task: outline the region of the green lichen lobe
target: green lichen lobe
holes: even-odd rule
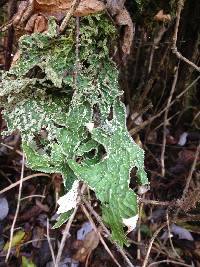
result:
[[[65,35],[58,36],[56,30],[57,26],[55,21],[51,18],[49,24],[49,31],[45,33],[38,33],[22,36],[19,43],[20,49],[20,58],[10,71],[3,74],[2,81],[0,85],[0,97],[1,103],[4,108],[4,117],[7,121],[8,129],[7,133],[10,133],[16,129],[20,130],[22,138],[22,144],[27,160],[27,165],[34,170],[50,173],[59,172],[63,175],[67,190],[72,185],[74,180],[78,179],[87,183],[95,192],[102,205],[103,219],[110,227],[112,231],[112,238],[121,245],[128,244],[123,230],[122,218],[130,218],[137,214],[137,196],[129,187],[130,172],[133,167],[137,167],[137,175],[141,184],[147,184],[147,179],[144,170],[144,151],[136,145],[129,135],[126,128],[126,120],[124,104],[120,102],[119,98],[122,93],[119,88],[118,81],[118,71],[109,54],[110,44],[115,43],[116,29],[104,14],[85,17],[80,19],[80,36],[78,77],[74,77],[77,71],[76,46],[76,32],[74,20],[72,17]],[[94,125],[94,129],[89,129],[87,125]]]

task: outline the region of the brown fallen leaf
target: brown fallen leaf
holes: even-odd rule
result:
[[[124,35],[123,37],[122,50],[124,54],[130,54],[130,51],[133,40],[134,33],[134,29],[132,20],[128,11],[124,8],[124,9],[120,11],[118,15],[116,16],[115,20],[117,24],[121,26],[125,26]]]
[[[28,32],[39,32],[41,33],[47,30],[48,26],[48,22],[46,18],[42,15],[34,14],[28,21],[25,27],[25,31]]]
[[[54,0],[56,1],[50,0],[52,1],[46,0],[34,0],[34,12],[41,13],[46,13],[49,15],[55,15],[55,13],[66,13],[70,8],[73,1],[71,0]],[[105,6],[101,1],[95,0],[81,0],[81,1],[74,14],[76,16],[85,16],[91,14],[100,12],[104,10],[105,10]]]
[[[164,14],[164,12],[165,11],[162,10],[158,11],[158,13],[154,16],[154,20],[160,22],[167,22],[171,21],[171,15],[169,14]]]
[[[76,240],[78,248],[79,246],[78,250],[73,257],[73,259],[81,262],[85,262],[86,260],[90,255],[94,249],[98,246],[99,242],[99,237],[97,233],[93,230],[86,234],[84,240]]]
[[[19,5],[18,10],[10,22],[18,28],[23,28],[30,33],[35,32],[44,32],[47,28],[47,21],[49,16],[54,16],[59,20],[63,19],[66,14],[70,10],[73,0],[54,0],[56,1],[50,0],[33,0],[29,1],[21,1]],[[103,2],[96,0],[81,0],[77,8],[74,12],[73,16],[84,16],[100,12],[106,9],[106,7]]]

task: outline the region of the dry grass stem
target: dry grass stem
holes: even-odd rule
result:
[[[23,179],[24,173],[25,157],[23,153],[22,162],[21,173],[19,187],[19,192],[18,197],[16,210],[15,214],[11,228],[10,233],[9,245],[8,250],[6,257],[5,262],[7,262],[9,258],[11,250],[13,237],[14,232],[15,224],[17,220],[18,212],[19,214],[20,204],[22,191]]]
[[[55,267],[56,265],[56,263],[55,256],[51,241],[49,233],[49,220],[47,217],[47,238],[49,246],[51,252],[52,260]]]
[[[40,176],[45,177],[50,177],[50,175],[42,173],[36,173],[38,174],[33,174],[26,177],[22,179],[22,182],[24,182],[30,179],[37,177],[42,177]],[[21,180],[18,181],[5,188],[0,191],[0,195],[14,188],[15,187],[20,185]]]
[[[175,72],[174,78],[172,86],[169,97],[167,103],[166,109],[164,115],[163,135],[163,140],[161,154],[161,174],[163,178],[165,175],[165,154],[166,142],[167,132],[168,118],[168,114],[169,110],[173,95],[175,91],[176,86],[178,78],[178,70],[179,66],[178,66]]]
[[[105,249],[116,264],[119,267],[123,267],[120,264],[114,256],[108,247],[96,226],[93,220],[88,212],[84,206],[85,205],[81,205],[81,207],[83,211],[87,217],[91,224],[94,230],[98,235],[101,242]]]

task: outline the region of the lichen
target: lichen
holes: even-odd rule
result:
[[[112,231],[112,238],[121,245],[128,244],[123,230],[123,220],[131,218],[137,214],[137,197],[133,190],[129,188],[130,171],[133,167],[137,167],[137,175],[141,184],[147,184],[147,179],[144,170],[144,153],[130,137],[126,128],[126,121],[124,104],[120,102],[121,93],[118,83],[118,69],[109,54],[110,43],[115,44],[116,32],[115,28],[104,14],[80,18],[79,68],[77,71],[76,46],[76,32],[74,19],[72,18],[64,35],[57,35],[57,26],[55,21],[52,17],[49,22],[49,31],[45,33],[37,33],[21,37],[19,42],[20,58],[10,71],[3,74],[2,81],[0,85],[0,97],[1,103],[4,108],[4,118],[6,119],[9,133],[17,129],[21,132],[23,149],[26,155],[28,166],[34,170],[50,173],[59,172],[63,175],[65,187],[68,191],[76,179],[81,180],[87,183],[95,192],[102,205],[103,219],[110,227]],[[63,215],[57,225],[64,223],[68,216]],[[75,80],[75,75],[78,70],[78,74]]]

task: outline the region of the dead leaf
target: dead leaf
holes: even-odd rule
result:
[[[22,256],[22,267],[36,267],[36,266],[31,260],[24,256]]]
[[[124,6],[125,0],[107,0],[107,2],[106,6],[111,15],[114,16],[114,15],[119,14],[120,11],[123,10]]]
[[[124,8],[124,9],[120,11],[118,15],[116,16],[115,20],[117,24],[121,26],[125,26],[124,34],[123,39],[122,49],[123,53],[127,55],[131,53],[130,52],[131,46],[133,41],[134,31],[133,23],[128,11]]]
[[[35,12],[40,13],[38,12],[47,13],[50,15],[55,15],[53,14],[63,12],[66,13],[68,9],[69,10],[73,1],[71,0],[55,0],[57,1],[50,0],[52,1],[46,0],[35,0]],[[105,6],[101,1],[95,0],[81,0],[81,1],[79,5],[74,14],[76,16],[85,16],[91,14],[100,12],[104,10],[105,10]]]
[[[74,254],[73,259],[81,262],[85,262],[85,261],[90,255],[94,249],[98,246],[99,242],[99,237],[97,233],[93,230],[86,234],[84,240],[76,240],[77,244],[76,244],[79,248],[75,255]]]
[[[169,14],[164,14],[163,10],[161,10],[154,16],[154,20],[160,22],[167,22],[171,21],[171,15]]]
[[[48,27],[48,22],[46,18],[42,15],[34,14],[28,21],[25,27],[25,31],[30,32],[41,32],[39,33],[46,31]]]
[[[12,239],[11,246],[11,248],[16,246],[22,243],[23,240],[26,234],[24,231],[20,230],[18,231],[14,234],[14,235]],[[8,250],[10,241],[7,241],[3,249],[5,251],[7,251]]]
[[[25,26],[25,30],[29,32],[29,33],[34,32],[44,32],[47,28],[47,21],[49,16],[53,16],[60,20],[64,18],[64,17],[70,9],[72,4],[72,0],[57,0],[53,1],[45,0],[32,0],[28,6],[27,1],[22,1],[19,6],[18,11],[14,17],[13,16],[12,22],[14,26]],[[105,5],[101,1],[95,0],[81,0],[81,1],[74,13],[74,16],[84,16],[100,12],[106,9]]]

